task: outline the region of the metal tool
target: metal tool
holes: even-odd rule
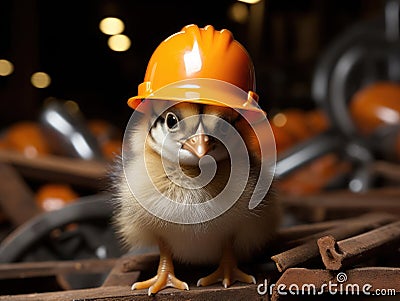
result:
[[[88,129],[80,112],[70,110],[59,101],[52,101],[47,105],[46,105],[40,116],[40,121],[45,133],[48,135],[52,147],[58,154],[90,160],[102,160],[103,158],[100,148],[95,138]]]

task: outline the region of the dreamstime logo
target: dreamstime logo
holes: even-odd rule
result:
[[[339,283],[343,283],[347,281],[347,275],[343,272],[341,272],[337,274],[336,278]]]
[[[273,284],[269,285],[267,280],[257,286],[257,291],[259,295],[267,295],[265,294],[273,295],[274,293],[278,295],[321,295],[325,293],[332,295],[363,295],[370,296],[368,295],[381,296],[396,296],[396,290],[387,288],[373,288],[372,284],[365,283],[361,285],[354,283],[346,283],[348,279],[347,273],[339,272],[336,276],[336,282],[330,281],[327,283],[323,283],[319,288],[314,284],[306,283],[299,285],[294,283],[289,285],[283,283],[277,284],[279,285]]]
[[[189,79],[169,85],[153,93],[149,98],[145,99],[133,113],[128,123],[125,133],[122,152],[124,173],[129,187],[136,200],[150,213],[162,219],[179,224],[195,224],[205,222],[215,218],[224,213],[238,201],[249,181],[251,170],[249,151],[243,138],[236,128],[218,115],[208,114],[195,114],[179,120],[174,131],[159,130],[156,140],[150,132],[158,118],[172,107],[186,101],[199,102],[206,100],[208,104],[212,104],[231,108],[237,111],[250,127],[258,144],[261,155],[258,178],[248,204],[249,211],[256,208],[267,194],[272,180],[276,162],[276,152],[273,134],[266,116],[253,99],[249,98],[247,93],[233,85],[222,81],[209,79]],[[216,195],[205,200],[196,200],[196,196],[202,198],[201,189],[207,186],[216,176],[218,161],[223,154],[222,150],[211,152],[193,163],[193,159],[183,147],[183,142],[198,135],[192,130],[201,123],[207,125],[218,125],[218,127],[204,126],[202,133],[220,145],[227,153],[224,158],[230,160],[230,174],[225,184]],[[170,181],[168,186],[159,183],[159,177],[155,176],[150,165],[146,150],[149,146],[159,154],[162,162],[157,168],[161,168]],[[187,162],[198,165],[200,173],[193,177],[187,175],[180,165]],[[184,193],[172,194],[171,190],[181,189]]]

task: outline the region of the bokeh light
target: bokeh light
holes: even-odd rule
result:
[[[116,35],[122,33],[124,30],[125,26],[123,21],[117,18],[113,17],[108,17],[101,20],[101,21],[99,25],[100,30],[105,34],[110,35]]]
[[[250,4],[255,4],[259,2],[261,2],[261,0],[238,0],[238,1]]]
[[[108,46],[114,51],[121,52],[125,51],[129,49],[131,45],[131,42],[129,38],[125,35],[124,35],[118,34],[120,35],[115,35],[111,36],[108,40]]]
[[[233,20],[239,23],[245,23],[247,20],[249,15],[249,11],[247,6],[246,5],[246,4],[239,2],[237,2],[230,6],[229,11],[229,17]]]
[[[286,124],[287,120],[287,119],[286,115],[282,113],[279,113],[275,115],[272,120],[274,125],[278,127],[282,127]]]
[[[67,100],[64,104],[64,105],[68,111],[72,113],[72,114],[76,114],[79,113],[80,109],[78,103],[72,100]]]
[[[11,74],[13,72],[14,68],[13,64],[10,61],[3,59],[1,60],[0,61],[0,76],[7,76]]]
[[[51,78],[50,77],[47,73],[43,72],[35,72],[31,77],[31,84],[37,88],[45,88],[49,86],[51,82]]]

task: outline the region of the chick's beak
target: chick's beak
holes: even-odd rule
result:
[[[201,133],[202,134],[197,134],[191,137],[187,140],[185,141],[182,148],[188,150],[195,155],[200,159],[204,156],[211,150],[212,146],[209,136],[205,134]]]

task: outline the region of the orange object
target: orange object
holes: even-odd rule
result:
[[[116,155],[120,155],[122,150],[122,142],[120,138],[121,134],[119,132],[117,128],[110,123],[104,120],[90,120],[88,123],[88,127],[91,132],[96,138],[101,148],[104,157],[110,160],[114,159]]]
[[[289,148],[294,145],[294,140],[283,128],[275,126],[274,124],[271,124],[271,128],[274,135],[275,139],[277,154],[281,153]]]
[[[72,190],[70,186],[62,184],[45,184],[39,188],[36,194],[36,201],[39,207],[46,211],[50,211],[60,209],[70,203],[72,203],[78,198],[78,194]]]
[[[4,138],[5,145],[8,149],[12,149],[18,151],[22,153],[27,157],[31,158],[40,155],[46,155],[50,154],[50,149],[41,130],[40,129],[39,125],[33,122],[20,122],[11,126],[7,131]]]
[[[357,92],[353,97],[350,104],[350,109],[351,115],[357,127],[365,134],[369,134],[375,130],[378,127],[382,125],[391,125],[400,123],[400,85],[395,83],[387,82],[378,82],[364,88]]]
[[[98,140],[104,140],[103,136],[104,137],[109,139],[109,138],[112,134],[112,127],[107,121],[94,119],[95,120],[89,120],[87,124],[90,131]]]
[[[308,127],[313,134],[318,134],[328,129],[329,125],[329,123],[328,119],[326,115],[323,111],[319,110],[313,110],[306,113],[306,120]]]
[[[5,140],[6,139],[0,139],[0,149],[6,149],[7,148],[7,144]]]
[[[87,124],[90,131],[97,139],[99,143],[100,144],[101,144],[111,139],[119,138],[121,135],[118,130],[114,125],[107,121],[98,119],[92,119],[94,120],[89,120]]]
[[[113,160],[116,156],[121,154],[122,150],[122,143],[120,140],[112,139],[113,140],[109,140],[103,143],[101,148],[104,156],[109,160]]]
[[[298,109],[291,108],[282,111],[274,115],[270,121],[272,130],[275,136],[277,151],[279,153],[294,145],[320,133],[328,129],[329,125],[328,119],[324,113],[320,110],[305,111]]]
[[[189,79],[214,79],[223,81],[238,87],[248,93],[248,98],[257,101],[258,97],[255,93],[255,74],[253,64],[247,52],[240,43],[235,40],[230,31],[225,29],[218,31],[209,25],[203,28],[193,25],[187,25],[179,32],[169,37],[160,44],[153,54],[148,64],[143,83],[138,86],[138,95],[129,99],[127,104],[136,110],[143,99],[152,98],[154,92],[167,85]],[[218,104],[208,98],[196,99],[189,93],[186,100],[207,104]],[[163,95],[163,99],[175,100],[179,89],[171,89],[169,95]],[[243,108],[248,100],[243,98],[238,101],[232,100],[232,107],[239,107]],[[201,91],[206,94],[212,87],[207,87],[207,82],[198,81]],[[161,99],[158,95],[155,99]]]
[[[282,128],[294,141],[296,143],[301,141],[312,136],[313,132],[309,129],[305,112],[301,110],[297,109],[288,109],[280,113],[284,116],[285,120],[286,121],[274,126]],[[274,125],[274,118],[273,123]]]
[[[287,194],[296,196],[303,195],[309,195],[314,194],[320,191],[334,179],[347,173],[351,168],[349,163],[341,160],[334,154],[328,154],[315,160],[309,164],[301,168],[280,181],[277,182],[277,186],[280,191]]]

